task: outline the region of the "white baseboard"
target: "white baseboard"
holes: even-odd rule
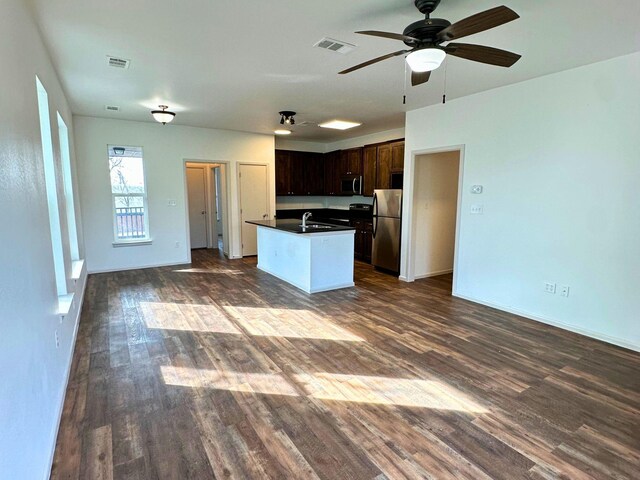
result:
[[[189,260],[185,259],[184,261],[178,262],[167,263],[155,264],[151,264],[136,266],[119,268],[107,269],[94,269],[87,272],[89,274],[108,273],[125,271],[165,267],[173,266],[190,264]]]
[[[401,275],[398,277],[400,281],[406,282],[410,282],[412,281],[408,279],[408,277]]]
[[[71,342],[71,347],[65,375],[64,386],[62,398],[58,408],[57,421],[53,436],[49,462],[49,470],[46,474],[45,479],[49,479],[54,460],[56,444],[65,404],[67,390],[70,377],[73,360],[82,311],[88,277],[88,271],[84,276],[80,275],[79,278],[83,278],[81,291],[78,299],[76,315],[74,319],[75,324]]]
[[[634,351],[640,352],[640,345],[620,338],[614,337],[570,324],[562,322],[546,317],[494,303],[485,301],[468,296],[453,292],[452,295],[459,298],[507,312],[535,321],[585,336]]]
[[[449,269],[445,270],[427,273],[425,274],[415,275],[414,279],[416,280],[426,278],[448,274],[453,273],[453,269]]]

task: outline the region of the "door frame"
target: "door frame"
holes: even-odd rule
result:
[[[406,282],[415,282],[415,248],[416,250],[414,231],[413,202],[416,180],[416,163],[417,157],[431,154],[451,152],[459,152],[458,184],[456,218],[456,225],[454,249],[454,259],[452,292],[455,296],[457,291],[460,237],[460,229],[462,214],[463,186],[465,158],[465,145],[453,145],[428,149],[414,150],[409,152],[405,151],[405,167],[402,215],[401,238],[401,269],[399,279]]]
[[[223,236],[226,232],[226,241],[229,251],[223,254],[229,258],[232,258],[231,253],[233,242],[233,233],[230,227],[230,215],[231,211],[230,204],[230,196],[231,176],[230,171],[231,165],[231,161],[215,160],[191,159],[183,159],[183,166],[182,171],[184,188],[185,204],[186,248],[187,246],[187,263],[191,263],[192,259],[191,252],[191,248],[188,195],[187,175],[186,174],[187,164],[196,164],[201,165],[208,171],[205,172],[207,205],[209,209],[212,205],[211,198],[211,192],[209,182],[209,178],[215,165],[219,165],[224,166],[224,173],[221,169],[221,175],[225,178],[221,178],[221,185],[224,181],[224,189],[226,194],[223,199],[223,213],[221,221],[223,230]],[[207,217],[207,229],[208,235],[210,237],[212,216],[210,213]]]
[[[241,179],[241,170],[243,165],[254,166],[264,166],[266,169],[267,202],[268,200],[267,209],[267,213],[270,218],[271,216],[272,207],[271,202],[272,194],[271,190],[275,187],[275,183],[272,187],[270,164],[263,162],[257,162],[243,161],[237,163],[236,184],[238,195],[238,203],[237,212],[240,223],[239,236],[240,234],[240,258],[244,258],[243,250],[242,227],[242,202]]]

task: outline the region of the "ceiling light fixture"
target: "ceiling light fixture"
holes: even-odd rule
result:
[[[125,151],[125,148],[123,147],[113,147],[113,151],[115,155],[121,156],[124,155]]]
[[[279,129],[274,131],[274,133],[277,135],[290,135],[292,132],[289,130],[281,129]]]
[[[294,117],[296,114],[296,112],[290,111],[280,111],[279,114],[281,117],[280,124],[283,125],[294,125],[295,121]]]
[[[156,110],[150,111],[156,121],[165,125],[173,120],[176,115],[175,113],[167,110],[169,107],[165,105],[159,105],[160,110]]]
[[[363,125],[360,123],[347,121],[337,120],[332,120],[334,121],[329,121],[318,125],[319,127],[324,128],[334,129],[341,130],[345,130]]]
[[[438,48],[428,48],[417,50],[409,54],[405,60],[413,72],[422,73],[434,70],[438,68],[446,57],[446,53],[442,50]]]

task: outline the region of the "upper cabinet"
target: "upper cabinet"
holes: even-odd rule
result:
[[[282,196],[287,195],[322,195],[324,192],[324,160],[323,155],[319,153],[276,150],[275,157],[276,195]]]
[[[394,141],[326,153],[327,154],[294,151],[276,150],[275,157],[276,195],[280,196],[293,195],[340,195],[340,182],[342,177],[350,175],[363,175],[363,196],[372,196],[375,189],[385,189],[392,188],[392,177],[396,174],[403,172],[404,160],[404,140]]]

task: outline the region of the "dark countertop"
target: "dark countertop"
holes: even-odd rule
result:
[[[354,227],[331,225],[309,220],[307,221],[307,225],[321,225],[327,228],[316,228],[308,227],[304,230],[301,226],[301,219],[283,219],[265,220],[245,221],[247,223],[259,226],[271,228],[297,234],[303,234],[324,233],[342,231],[354,231]]]

